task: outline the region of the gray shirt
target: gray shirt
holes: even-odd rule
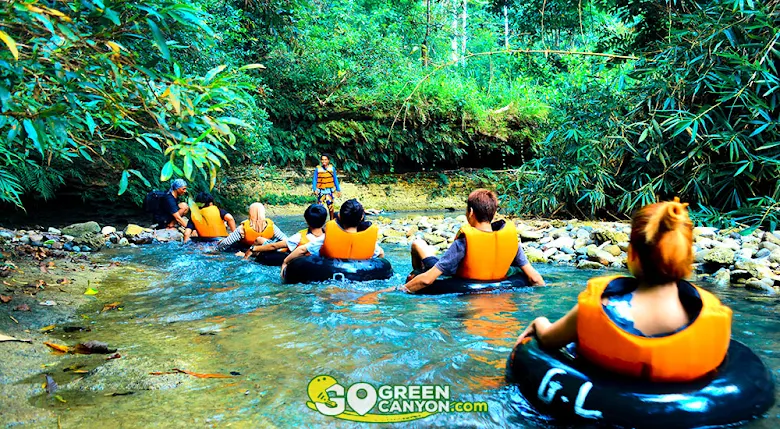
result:
[[[466,253],[466,238],[461,236],[455,240],[438,261],[435,266],[437,268],[441,271],[443,276],[452,276],[456,274],[458,268]],[[527,265],[529,262],[522,248],[520,243],[518,243],[518,249],[514,260],[511,265],[517,267],[521,267]]]

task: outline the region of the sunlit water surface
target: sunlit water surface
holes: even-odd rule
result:
[[[132,396],[109,397],[103,392],[62,392],[68,405],[39,401],[40,406],[58,407],[64,427],[108,426],[113,427],[271,427],[354,426],[358,425],[326,417],[306,408],[308,382],[316,375],[329,374],[346,386],[363,380],[376,386],[391,384],[427,384],[450,385],[453,400],[488,402],[489,413],[441,414],[400,426],[415,427],[550,427],[550,421],[534,412],[515,388],[504,381],[505,361],[521,328],[536,316],[560,317],[572,306],[588,278],[598,273],[562,267],[538,266],[550,287],[510,293],[458,296],[416,296],[395,292],[373,297],[368,292],[401,283],[410,269],[407,247],[385,246],[396,273],[391,280],[356,284],[283,285],[277,267],[266,267],[226,254],[204,254],[202,246],[171,244],[108,252],[107,259],[146,267],[135,276],[110,277],[104,284],[125,288],[129,294],[122,299],[123,311],[107,313],[93,322],[91,338],[107,341],[128,356],[154,356],[202,373],[241,373],[231,379],[188,379],[175,388],[136,391]],[[780,344],[778,299],[761,300],[743,290],[718,290],[714,291],[734,312],[733,337],[748,344],[778,376],[780,372]],[[780,408],[776,405],[765,418],[746,424],[750,428],[777,428],[780,424]],[[298,218],[279,218],[278,223],[288,232],[302,228]]]

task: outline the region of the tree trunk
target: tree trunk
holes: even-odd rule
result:
[[[423,63],[426,68],[429,64],[429,60],[428,43],[430,32],[431,9],[430,0],[425,0],[426,6],[426,28],[424,40],[422,45],[421,52]]]
[[[462,26],[462,54],[461,65],[465,67],[466,60],[467,40],[466,25],[467,27],[467,0],[463,0]]]
[[[503,8],[504,22],[504,33],[505,45],[505,49],[509,50],[510,49],[509,44],[509,36],[508,15],[508,8],[505,4]]]

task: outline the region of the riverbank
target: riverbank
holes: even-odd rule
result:
[[[693,232],[694,236],[695,269],[697,276],[722,287],[739,287],[772,295],[780,294],[780,231],[767,232],[759,230],[743,235],[740,230],[723,230],[707,227],[696,227]],[[626,268],[630,224],[621,222],[603,222],[568,220],[514,220],[527,257],[531,263],[561,264],[586,269]],[[394,219],[379,216],[381,242],[400,245],[410,245],[413,240],[422,239],[443,251],[452,243],[461,225],[467,220],[461,215],[456,217],[428,216]]]

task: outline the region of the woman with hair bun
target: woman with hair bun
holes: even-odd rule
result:
[[[633,215],[628,253],[628,267],[633,277],[614,276],[594,278],[589,281],[586,290],[579,295],[578,302],[565,316],[553,323],[543,317],[536,318],[518,338],[518,343],[535,336],[543,348],[559,348],[576,341],[578,353],[591,362],[613,372],[660,382],[677,382],[694,380],[716,369],[725,358],[730,342],[731,310],[721,304],[716,296],[684,280],[691,275],[693,262],[692,235],[693,227],[686,206],[676,200],[645,206]]]

